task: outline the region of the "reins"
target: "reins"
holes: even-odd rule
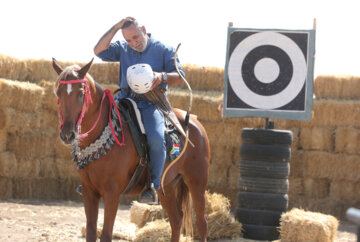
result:
[[[76,124],[76,129],[78,133],[78,139],[80,139],[88,136],[88,134],[94,130],[98,123],[101,115],[102,110],[103,102],[107,95],[109,99],[109,119],[111,131],[116,143],[120,146],[124,145],[124,132],[121,132],[122,136],[122,143],[117,139],[112,123],[111,115],[111,111],[113,106],[119,119],[120,127],[123,131],[122,127],[121,118],[116,103],[113,98],[110,90],[106,89],[104,91],[100,105],[100,109],[96,120],[90,129],[85,133],[81,134],[81,123],[87,109],[93,102],[91,96],[91,92],[86,78],[78,80],[70,80],[66,81],[60,80],[59,83],[64,84],[85,83],[84,90],[84,97],[82,110],[79,118]],[[61,125],[60,128],[61,130],[63,127],[63,120],[62,115],[59,108],[58,112]],[[58,98],[57,104],[60,105],[60,99]]]

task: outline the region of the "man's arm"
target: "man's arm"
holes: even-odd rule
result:
[[[94,48],[94,52],[95,54],[96,55],[105,50],[109,48],[111,41],[117,32],[118,30],[122,28],[124,23],[128,21],[134,21],[134,18],[130,17],[128,17],[121,20],[121,21],[116,24],[101,37],[99,41]]]
[[[157,86],[162,82],[164,82],[168,84],[169,85],[178,85],[183,84],[184,81],[183,80],[180,75],[176,72],[174,72],[166,73],[167,77],[167,80],[163,80],[163,76],[162,73],[158,72],[154,72],[154,77],[153,84],[151,88],[151,90],[155,88]]]

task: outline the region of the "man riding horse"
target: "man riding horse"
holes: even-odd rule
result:
[[[152,84],[149,88],[150,91],[160,85],[166,90],[168,85],[175,85],[182,84],[183,80],[176,70],[174,60],[175,48],[169,46],[153,38],[152,35],[146,32],[145,26],[140,25],[134,17],[126,17],[116,24],[104,34],[94,48],[94,52],[102,61],[120,62],[119,84],[120,92],[116,95],[115,99],[130,98],[135,101],[140,111],[146,134],[149,150],[151,182],[155,190],[150,187],[142,193],[140,201],[145,202],[156,202],[157,194],[153,194],[160,188],[161,175],[163,171],[166,158],[165,129],[165,123],[164,114],[153,104],[146,99],[144,95],[136,93],[130,88],[126,77],[129,67],[137,64],[149,64],[153,72],[153,77]],[[121,29],[125,41],[121,41],[111,42],[115,34]],[[178,69],[184,77],[184,72],[178,63]]]

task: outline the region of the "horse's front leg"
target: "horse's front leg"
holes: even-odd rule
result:
[[[101,242],[103,242],[112,241],[112,235],[114,223],[116,216],[118,208],[119,198],[120,194],[118,192],[112,191],[106,191],[103,197],[104,203],[104,223],[102,233],[100,239]]]
[[[97,238],[97,227],[98,211],[99,207],[100,195],[88,188],[83,184],[82,187],[82,197],[84,205],[86,217],[86,241],[89,242],[95,242]]]

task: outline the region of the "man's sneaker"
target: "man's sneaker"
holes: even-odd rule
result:
[[[80,185],[76,188],[76,192],[81,196],[82,196],[82,186]]]
[[[155,205],[159,204],[158,195],[156,189],[154,187],[153,183],[152,183],[150,188],[148,188],[142,193],[140,197],[139,202],[143,203],[152,204],[150,205]]]

